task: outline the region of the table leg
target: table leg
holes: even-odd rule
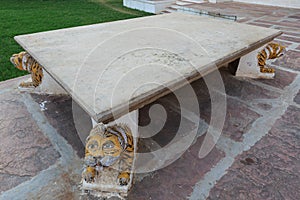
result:
[[[266,72],[261,72],[261,70],[259,66],[258,65],[258,61],[257,57],[258,53],[265,47],[262,47],[258,49],[254,51],[253,51],[246,55],[240,58],[240,59],[237,70],[235,75],[238,76],[242,77],[259,78],[270,79],[274,78],[275,74],[274,72],[270,73]]]
[[[42,82],[39,87],[40,90],[39,91],[40,93],[53,94],[57,95],[61,94],[65,94],[66,96],[68,93],[53,79],[44,69],[43,72],[43,77]]]
[[[123,197],[127,196],[128,191],[132,185],[134,167],[136,148],[137,150],[138,126],[138,110],[135,110],[110,123],[106,124],[96,123],[96,121],[92,119],[93,124],[93,128],[86,142],[85,168],[84,168],[82,180],[82,189],[87,190],[95,196],[108,197],[114,196]],[[105,158],[103,147],[109,141],[120,142],[119,148],[124,145],[123,141],[124,135],[122,135],[122,130],[127,133],[130,131],[133,137],[128,136],[126,140],[128,144],[125,150],[120,155],[117,161],[112,165],[108,166],[104,166],[100,163],[111,162],[101,158]],[[92,140],[97,141],[98,145],[100,142],[100,148],[95,151],[90,150],[89,144],[93,143]],[[113,133],[110,139],[105,138],[106,133]],[[128,182],[125,185],[123,181],[128,178],[129,178]],[[88,180],[90,176],[95,176],[90,180]],[[133,146],[129,147],[131,143]]]

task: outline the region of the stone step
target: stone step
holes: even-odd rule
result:
[[[168,7],[164,10],[170,13],[175,12],[177,12],[177,9],[170,7]]]
[[[202,3],[206,3],[209,1],[203,0],[179,0],[182,2],[195,3],[197,4]]]
[[[165,10],[160,13],[160,14],[164,14],[169,13],[171,12]]]
[[[176,1],[175,5],[184,6],[194,4],[192,2],[180,1]]]
[[[166,13],[174,12],[177,12],[179,10],[183,10],[181,9],[185,7],[186,6],[196,4],[205,3],[209,1],[205,0],[179,0],[177,1],[173,4],[170,6],[165,8],[165,10],[161,12],[161,13],[165,13],[167,12],[163,12],[166,11],[168,12]]]
[[[181,8],[183,7],[176,4],[174,4],[169,7],[172,8],[176,10],[180,9]]]

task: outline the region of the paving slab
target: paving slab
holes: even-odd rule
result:
[[[298,51],[291,50],[287,52],[285,57],[281,57],[283,58],[281,59],[276,60],[273,64],[276,66],[285,67],[283,68],[292,69],[298,71],[300,71],[300,52]]]
[[[265,84],[281,89],[283,89],[291,84],[295,79],[297,75],[297,73],[286,71],[280,69],[276,69],[276,76],[274,80],[265,80],[267,79],[256,80],[258,81]]]
[[[67,95],[55,95],[31,94],[35,102],[39,104],[43,104],[43,112],[51,125],[56,128],[59,134],[63,136],[67,140],[69,144],[71,144],[79,157],[84,158],[84,148],[85,140],[81,140],[78,134],[78,130],[75,125],[73,114],[75,115],[75,108],[73,107],[75,103],[73,102],[71,97]],[[83,120],[80,122],[85,124],[80,125],[86,127],[85,131],[91,130],[92,126],[90,118],[86,113],[81,113],[81,120],[85,114],[87,119],[88,117],[88,121]]]
[[[300,89],[297,95],[294,99],[294,102],[297,102],[295,103],[300,104]]]
[[[200,179],[224,156],[224,153],[216,148],[213,149],[208,156],[202,159],[198,159],[198,154],[203,141],[205,134],[198,139],[196,143],[189,148],[180,158],[171,165],[167,167],[155,172],[152,175],[145,178],[140,182],[135,185],[132,189],[129,194],[128,199],[171,199],[178,200],[185,199],[192,191],[194,186],[197,182]]]
[[[45,136],[31,116],[22,101],[22,94],[14,91],[10,92],[4,90],[4,94],[0,94],[0,135],[1,139],[0,152],[0,192],[8,190],[16,186],[25,181],[29,180],[35,176],[41,171],[46,169],[57,162],[61,155],[55,149],[46,136]],[[8,87],[5,89],[10,89],[9,86],[12,82],[5,82],[2,84]]]
[[[208,11],[213,12],[230,15],[235,15],[237,16],[239,21],[242,22],[249,21],[247,20],[258,18],[260,19],[266,15],[265,13],[268,12],[268,16],[275,17],[271,20],[273,20],[277,18],[279,19],[289,12],[292,13],[297,13],[297,9],[282,9],[279,7],[250,4],[235,2],[218,2],[218,5],[211,3],[194,4],[189,6],[186,7],[188,7],[200,10],[204,10]]]
[[[280,96],[280,92],[272,90],[261,85],[254,84],[256,83],[256,82],[249,78],[237,78],[232,75],[230,75],[228,71],[225,69],[221,71],[221,74],[224,82],[226,93],[227,95],[238,98],[241,100],[245,101],[250,102],[256,101],[262,99],[275,99],[279,97]],[[273,85],[277,81],[281,83],[282,81],[277,80],[277,76],[275,81],[275,79],[271,81]],[[293,80],[293,76],[289,78]],[[287,82],[291,82],[288,78]],[[268,81],[264,80],[262,80],[266,82]]]
[[[253,123],[257,118],[261,117],[261,115],[252,109],[249,105],[245,103],[243,98],[238,99],[227,96],[226,101],[227,106],[226,117],[222,133],[222,135],[229,137],[234,140],[239,141],[243,140],[243,134],[247,132],[251,128]],[[197,93],[197,97],[199,97],[200,118],[209,124],[211,120],[212,115],[211,114],[211,100],[209,95],[198,95],[201,93]],[[254,97],[260,98],[260,93],[255,94],[247,92],[247,88],[251,87],[251,84],[244,84],[248,86],[245,88],[243,86],[236,84],[225,86],[228,88],[234,85],[233,91],[236,87],[240,88],[235,91],[242,91],[245,89],[245,93],[244,91],[243,94],[253,94],[253,98]],[[199,80],[192,85],[196,86],[193,88],[198,88],[200,84],[198,86]],[[256,86],[253,87],[256,88]],[[248,100],[251,101],[251,99]]]
[[[205,128],[202,134],[199,133],[198,138],[195,138],[194,144],[188,148],[180,158],[170,165],[160,170],[153,172],[135,184],[129,194],[128,199],[183,199],[192,191],[193,185],[197,182],[198,178],[203,177],[206,172],[219,160],[224,156],[224,153],[216,148],[211,152],[209,156],[203,159],[198,159],[198,153],[205,137]],[[180,123],[186,123],[184,134],[188,134],[196,126],[191,122],[182,122],[180,111],[173,105],[168,104],[167,100],[161,99],[155,102],[162,105],[166,109],[168,117],[167,121],[161,131],[151,138],[161,149],[172,140],[176,135]],[[150,121],[149,117],[147,114],[151,105],[149,105],[140,110],[141,118],[140,125],[142,126],[147,125]],[[148,150],[152,151],[157,150],[148,145]],[[139,151],[142,144],[144,139],[140,139]],[[170,93],[168,100],[175,97]],[[158,118],[152,116],[154,120]],[[146,190],[142,189],[144,188],[149,188]],[[188,120],[187,118],[182,120]],[[150,123],[156,123],[155,121]],[[141,150],[145,152],[147,150]],[[176,98],[174,100],[176,103]]]
[[[245,104],[237,100],[228,98],[227,101],[227,111],[225,123],[223,128],[222,135],[229,137],[233,140],[238,141],[242,141],[243,139],[243,134],[247,133],[251,128],[253,124],[261,115],[254,111]]]
[[[290,106],[286,112],[274,125],[268,135],[261,139],[254,147],[235,158],[235,162],[228,170],[227,174],[218,182],[210,193],[209,199],[282,199],[298,199],[300,195],[300,176],[299,172],[300,168],[300,162],[299,158],[300,152],[300,137],[299,133],[300,127],[299,120],[300,112],[300,108]]]
[[[52,179],[52,184],[47,185],[41,188],[41,189],[38,194],[34,193],[35,194],[28,194],[27,199],[49,199],[68,200],[72,200],[81,199],[81,192],[79,187],[78,180],[80,180],[80,174],[72,174],[68,172],[64,172],[59,176],[53,180]]]

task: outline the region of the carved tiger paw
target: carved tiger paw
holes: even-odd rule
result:
[[[275,69],[271,68],[260,68],[260,72],[263,73],[275,73]]]
[[[85,181],[89,183],[94,181],[95,176],[96,172],[95,168],[91,167],[86,167],[82,173],[82,177]]]
[[[33,88],[37,86],[33,86],[35,85],[31,82],[21,82],[19,85],[19,87],[24,88]]]
[[[23,87],[28,87],[28,84],[25,82],[21,82],[19,85],[19,86],[25,88]]]
[[[130,180],[130,174],[126,172],[122,172],[118,175],[118,179],[119,183],[121,186],[128,185],[128,184]]]

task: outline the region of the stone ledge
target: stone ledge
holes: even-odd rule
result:
[[[126,8],[127,7],[143,11],[151,13],[157,14],[164,10],[167,7],[176,2],[176,0],[123,0],[123,4]]]

